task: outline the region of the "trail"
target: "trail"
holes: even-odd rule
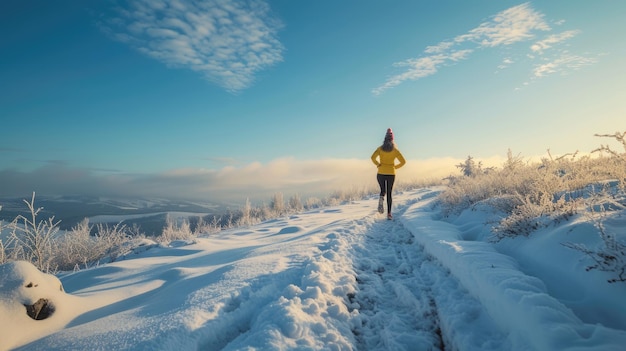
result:
[[[471,350],[475,345],[477,350],[483,347],[507,349],[502,333],[490,319],[482,306],[461,287],[456,279],[436,261],[424,252],[423,248],[415,242],[414,235],[397,220],[387,221],[382,216],[374,215],[366,231],[353,242],[354,269],[357,274],[358,290],[352,300],[359,305],[360,323],[354,330],[358,350]],[[477,334],[475,329],[457,325],[450,325],[451,321],[458,320],[458,313],[464,313],[463,319],[470,323],[480,318],[482,324],[493,326]],[[468,302],[473,308],[469,311],[456,311],[448,306],[462,305],[467,306]],[[438,306],[446,306],[441,310]]]

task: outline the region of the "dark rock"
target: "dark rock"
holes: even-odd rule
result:
[[[41,298],[32,305],[24,305],[26,308],[27,315],[32,318],[36,320],[42,320],[47,318],[53,314],[54,310],[54,306],[46,299]]]

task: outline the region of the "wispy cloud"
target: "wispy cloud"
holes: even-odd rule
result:
[[[570,71],[577,70],[585,66],[593,64],[597,62],[596,58],[574,55],[567,52],[563,52],[557,57],[547,62],[536,65],[533,71],[534,77],[541,78],[547,75],[557,73],[566,73]]]
[[[455,38],[455,42],[460,43],[469,41],[478,43],[480,47],[493,47],[503,45],[510,45],[522,41],[534,38],[537,31],[547,31],[551,29],[544,20],[544,16],[540,13],[531,8],[530,3],[525,3],[505,10],[492,17],[489,21],[483,23],[468,32]]]
[[[497,14],[466,33],[459,35],[451,40],[446,40],[426,48],[420,57],[395,63],[394,67],[407,67],[404,71],[389,78],[380,86],[372,90],[373,95],[378,95],[407,81],[414,81],[437,73],[440,68],[469,58],[473,52],[477,50],[511,45],[536,38],[553,30],[544,19],[544,15],[531,7],[530,3],[525,3],[505,10]],[[591,59],[562,52],[560,56],[549,62],[543,62],[535,67],[532,74],[538,78],[564,69],[573,69],[595,62]],[[552,34],[535,42],[529,49],[535,54],[540,55],[546,50],[563,43],[579,34],[580,30],[571,30],[556,34]],[[500,70],[508,67],[516,62],[512,57],[506,57],[498,67]],[[533,61],[536,57],[529,56]]]
[[[282,26],[279,20],[272,16],[268,4],[261,0],[241,1],[206,1],[184,0],[163,1],[157,0],[128,1],[117,7],[117,16],[106,20],[102,25],[103,29],[117,40],[127,43],[141,52],[172,67],[189,69],[201,73],[205,78],[231,92],[236,92],[248,88],[253,82],[257,73],[281,61],[284,48],[277,38],[277,33]]]
[[[384,84],[374,89],[373,88],[373,94],[378,95],[391,88],[399,85],[405,81],[410,80],[415,80],[435,74],[438,70],[439,67],[447,63],[456,62],[466,58],[473,50],[462,50],[460,51],[456,51],[441,53],[395,63],[394,66],[399,67],[408,67],[408,69],[402,73],[389,78]],[[433,50],[439,50],[438,48]]]
[[[505,69],[506,68],[513,64],[514,64],[514,60],[509,57],[503,59],[501,64],[498,67],[499,70]]]
[[[570,30],[557,34],[551,35],[544,39],[537,42],[531,46],[531,50],[540,54],[545,50],[550,48],[555,45],[563,42],[576,36],[581,31],[577,30]]]
[[[560,46],[581,33],[579,30],[569,30],[560,33],[551,35],[542,40],[535,42],[530,48],[534,55],[529,55],[531,58],[539,61],[539,63],[535,64],[533,70],[533,79],[538,79],[549,75],[558,73],[563,74],[580,69],[580,68],[594,64],[599,60],[595,57],[585,56],[574,54]]]

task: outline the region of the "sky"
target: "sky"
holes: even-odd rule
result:
[[[81,194],[226,199],[260,198],[274,192],[309,194],[350,186],[371,186],[375,184],[371,153],[381,144],[387,127],[393,129],[397,146],[409,162],[398,174],[399,181],[442,177],[456,171],[454,165],[470,156],[489,164],[502,162],[508,152],[528,158],[590,151],[609,141],[593,135],[623,131],[626,85],[626,42],[620,39],[626,31],[626,2],[567,0],[526,2],[508,1],[337,1],[101,1],[7,0],[0,3],[0,116],[3,122],[0,143],[0,196],[28,196],[34,191],[44,194]]]
[[[342,205],[299,213],[245,227],[235,228],[185,241],[158,243],[145,239],[117,261],[55,275],[45,274],[24,260],[0,265],[0,349],[44,350],[438,350],[487,351],[599,350],[619,351],[626,342],[626,305],[622,302],[626,289],[624,282],[608,283],[618,273],[584,269],[595,262],[560,243],[572,242],[594,248],[602,242],[591,219],[582,214],[540,229],[530,235],[493,242],[488,240],[491,234],[486,219],[494,219],[498,212],[486,205],[473,207],[456,216],[442,216],[441,207],[432,206],[440,189],[432,188],[404,192],[395,197],[395,220],[389,221],[375,212],[376,196]],[[24,305],[31,305],[44,295],[56,307],[53,315],[37,322],[26,315]],[[605,213],[604,228],[608,233],[620,233],[626,219],[623,209]]]

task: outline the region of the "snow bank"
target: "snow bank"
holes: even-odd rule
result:
[[[480,300],[491,316],[509,335],[512,347],[517,350],[531,349],[538,350],[582,350],[586,349],[623,350],[626,343],[626,331],[610,329],[601,325],[584,324],[569,308],[548,294],[545,284],[537,278],[523,274],[517,262],[509,256],[498,253],[490,243],[462,240],[463,234],[460,228],[454,225],[434,218],[428,205],[433,199],[427,199],[411,205],[400,219],[404,225],[412,231],[416,239],[424,246],[425,250],[450,271],[473,296]]]
[[[190,242],[173,242],[171,246],[147,245],[109,264],[56,277],[42,273],[29,263],[15,262],[0,266],[0,350],[18,347],[22,350],[245,350],[291,350],[419,349],[475,351],[580,350],[622,350],[626,342],[625,329],[609,325],[621,325],[623,304],[610,311],[611,304],[620,300],[624,286],[603,282],[568,295],[554,286],[585,286],[590,273],[595,283],[603,274],[583,272],[581,263],[567,271],[565,266],[549,269],[557,261],[576,262],[573,253],[562,249],[552,236],[541,240],[519,240],[516,244],[494,245],[485,241],[484,211],[467,212],[451,223],[440,219],[438,209],[432,205],[438,190],[424,189],[394,195],[396,220],[388,221],[377,213],[375,198],[272,220],[245,228],[236,228]],[[47,319],[35,320],[26,315],[25,306],[43,298],[49,300],[56,310]],[[543,266],[542,276],[527,273]],[[599,297],[614,294],[604,305]],[[623,222],[608,222],[618,228]],[[552,234],[566,230],[558,226]],[[61,291],[61,280],[68,293]],[[592,288],[600,292],[591,296]]]
[[[80,298],[75,297],[65,293],[61,282],[56,276],[40,272],[33,264],[23,261],[16,261],[0,265],[0,316],[10,316],[10,323],[2,323],[0,330],[0,349],[8,349],[52,333],[61,329],[72,319],[83,311],[85,307]],[[26,305],[32,305],[41,299],[47,300],[51,307],[52,312],[47,319],[35,320],[27,314]]]

